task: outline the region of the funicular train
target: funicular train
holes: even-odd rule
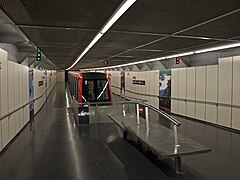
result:
[[[106,102],[107,103],[112,102],[112,95],[110,81],[110,75],[109,73],[91,72],[85,72],[87,73],[79,72],[69,72],[68,75],[68,80],[69,88],[73,97],[74,95],[79,104],[86,103],[97,103],[101,102],[102,103]]]

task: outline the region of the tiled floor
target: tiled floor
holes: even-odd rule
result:
[[[0,180],[26,180],[30,179],[34,180],[57,179],[69,180],[73,179],[84,180],[93,180],[97,179],[102,180],[127,180],[148,180],[171,179],[195,180],[199,179],[222,180],[236,180],[240,179],[240,134],[231,132],[207,125],[182,118],[176,117],[182,124],[179,132],[211,148],[213,152],[206,154],[196,155],[183,158],[185,174],[180,176],[174,174],[172,168],[172,161],[160,161],[151,157],[149,159],[136,149],[131,143],[127,142],[121,138],[122,134],[121,130],[113,123],[106,123],[94,124],[78,127],[74,122],[71,112],[68,108],[69,104],[67,98],[64,84],[58,83],[47,102],[35,118],[33,126],[28,125],[24,130],[4,153],[0,156]],[[155,117],[155,121],[158,122]],[[103,122],[109,122],[104,120]]]
[[[109,179],[113,180],[134,179],[163,179],[168,178],[162,172],[135,148],[121,138],[121,131],[119,131],[114,123],[93,124],[89,126],[76,127],[71,112],[67,107],[67,102],[64,84],[57,84],[57,85],[47,103],[34,119],[34,127],[30,129],[30,124],[26,127],[22,133],[2,155],[0,158],[0,180],[16,180],[59,179],[68,180],[72,179],[85,180],[93,180],[98,179],[105,180]]]

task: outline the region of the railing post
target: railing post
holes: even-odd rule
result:
[[[149,129],[149,118],[148,107],[146,105],[145,110],[145,114],[146,124],[146,128]]]
[[[175,146],[179,146],[178,138],[177,127],[176,125],[173,126],[174,134],[174,138]]]
[[[126,114],[125,109],[125,105],[123,103],[123,115],[125,118]]]
[[[137,112],[137,123],[139,126],[140,122],[139,111],[139,104],[136,104]]]

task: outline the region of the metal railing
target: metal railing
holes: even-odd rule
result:
[[[142,106],[145,108],[145,120],[147,130],[149,131],[150,127],[149,116],[149,109],[150,109],[159,114],[163,116],[173,125],[174,143],[177,148],[179,145],[178,137],[178,133],[177,129],[180,125],[181,127],[181,123],[178,121],[173,117],[165,112],[150,105],[140,101],[125,101],[123,102],[116,102],[116,104],[120,104],[119,103],[123,104],[123,114],[124,118],[126,116],[125,107],[124,105],[129,104],[135,104],[136,106],[136,116],[137,122],[136,120],[137,125],[140,125],[140,118],[139,107]]]
[[[0,117],[0,121],[1,121],[9,116],[10,116],[20,110],[24,108],[32,103],[33,103],[44,96],[45,94],[46,96],[46,92],[50,89],[51,86],[55,84],[56,83],[52,83],[46,90],[46,91],[43,92],[45,93],[41,93],[43,94],[33,100],[27,103],[26,103],[18,108],[5,115]]]

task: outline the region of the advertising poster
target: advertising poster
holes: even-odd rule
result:
[[[31,68],[29,71],[29,94],[30,106],[29,111],[30,109],[30,118],[32,119],[34,115],[34,100],[33,102],[34,98],[34,82],[33,71]]]
[[[171,105],[171,70],[169,69],[164,70],[160,71],[159,82],[159,93],[160,99],[159,97],[160,103],[159,101],[160,109],[162,109],[168,111],[170,111]]]
[[[125,95],[125,72],[123,71],[121,71],[121,95]]]

